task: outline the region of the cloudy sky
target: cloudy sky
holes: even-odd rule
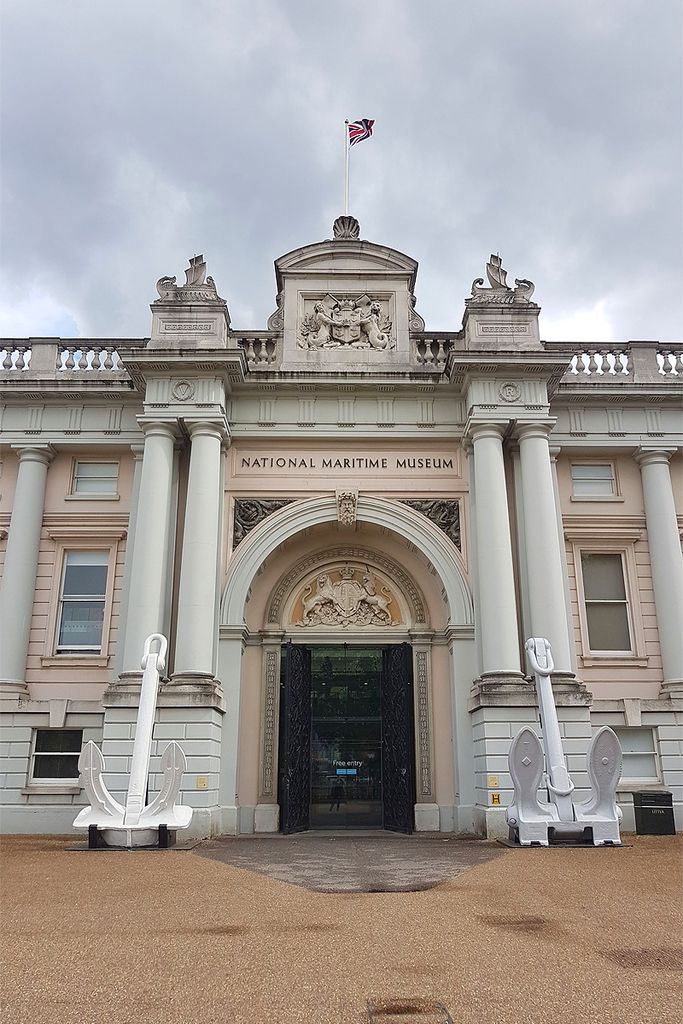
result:
[[[418,308],[431,329],[458,330],[472,279],[482,275],[488,254],[499,250],[510,275],[535,280],[544,337],[571,340],[681,339],[683,332],[682,201],[681,0],[234,0],[1,0],[0,13],[2,72],[0,336],[146,337],[157,277],[181,274],[190,256],[201,251],[238,328],[261,329],[274,306],[273,258],[303,244],[330,237],[332,220],[343,210],[343,118],[375,117],[375,136],[351,150],[351,210],[361,222],[361,237],[397,248],[419,259]]]

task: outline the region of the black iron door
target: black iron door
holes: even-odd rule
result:
[[[311,649],[289,642],[285,649],[281,677],[281,719],[279,757],[279,799],[281,819],[281,830],[285,833],[305,831],[309,826],[310,784],[311,683]]]
[[[409,644],[390,646],[384,650],[381,689],[382,731],[382,768],[384,829],[411,834],[414,827],[414,759],[412,677],[412,650]]]

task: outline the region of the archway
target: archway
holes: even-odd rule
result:
[[[289,504],[268,517],[245,538],[230,561],[221,607],[219,675],[224,684],[227,709],[223,727],[221,793],[224,832],[277,830],[277,719],[279,688],[280,646],[287,631],[278,611],[302,573],[296,563],[273,590],[270,610],[258,637],[245,626],[245,607],[257,576],[274,552],[325,525],[338,523],[336,496],[327,495]],[[360,494],[357,504],[356,522],[388,535],[419,559],[428,578],[441,584],[442,608],[448,625],[439,632],[439,655],[446,658],[440,673],[446,672],[450,689],[452,729],[456,731],[457,758],[467,764],[466,780],[459,765],[455,770],[457,800],[474,804],[470,737],[466,706],[469,687],[473,626],[473,606],[462,557],[450,540],[424,516],[398,501]],[[410,593],[410,637],[413,649],[417,715],[415,722],[419,793],[416,805],[417,829],[453,828],[453,807],[439,809],[434,798],[433,766],[430,755],[431,732],[427,726],[430,704],[432,636],[426,622],[419,592],[398,565],[354,551],[361,559],[366,558],[395,581],[399,576],[404,593]],[[239,730],[243,649],[252,657],[254,644],[262,646],[261,725],[259,799],[256,806],[239,808],[237,796],[239,743],[249,742],[250,748],[258,741],[252,729],[240,741]],[[313,552],[305,568],[310,568],[325,551]],[[455,692],[457,678],[467,682]],[[393,642],[388,635],[383,642]]]

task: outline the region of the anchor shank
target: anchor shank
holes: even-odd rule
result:
[[[153,729],[159,681],[159,668],[158,663],[162,654],[148,653],[149,638],[145,646],[144,666],[132,759],[131,770],[123,826],[133,826],[138,824],[145,803]]]

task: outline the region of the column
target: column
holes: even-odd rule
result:
[[[213,678],[215,669],[216,619],[222,497],[222,480],[221,467],[223,432],[220,424],[199,421],[187,424],[191,434],[191,449],[183,539],[179,589],[174,681],[187,681],[187,675]]]
[[[522,499],[530,622],[532,635],[550,640],[556,673],[573,675],[564,593],[564,577],[548,438],[551,426],[544,423],[518,425],[522,490]]]
[[[653,586],[663,672],[663,689],[672,696],[683,696],[683,563],[669,463],[672,451],[664,449],[652,450],[640,449],[635,458],[640,465]]]
[[[27,696],[25,679],[43,513],[47,470],[53,454],[49,446],[18,447],[19,466],[6,550],[3,578],[0,590],[0,626],[2,633],[0,645],[0,696]]]
[[[496,424],[475,424],[471,430],[474,452],[474,476],[476,495],[475,517],[477,580],[481,634],[482,676],[520,676],[520,650],[506,482],[502,443],[504,426]]]
[[[164,630],[164,609],[167,585],[168,539],[171,517],[171,504],[175,434],[172,425],[164,422],[150,422],[142,424],[145,440],[136,517],[126,619],[122,675],[141,674],[140,663],[145,639],[150,634]]]

